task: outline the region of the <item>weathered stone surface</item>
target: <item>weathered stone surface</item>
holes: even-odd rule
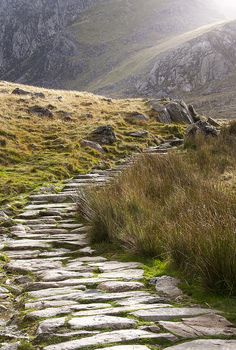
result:
[[[105,272],[100,274],[99,277],[104,278],[110,278],[114,279],[121,278],[125,280],[140,280],[143,278],[144,272],[143,270],[139,269],[132,269],[128,270],[123,270],[119,271]]]
[[[97,268],[102,272],[113,272],[113,270],[118,270],[118,272],[125,270],[127,271],[131,269],[135,269],[140,267],[140,263],[130,262],[121,262],[111,261],[107,261],[105,262],[89,263],[90,266],[93,266]],[[135,272],[134,270],[133,272]]]
[[[175,123],[180,123],[191,124],[193,123],[193,119],[189,110],[188,106],[182,100],[162,99],[160,100],[150,100],[149,103],[150,107],[157,113],[156,116],[157,120],[162,123],[168,123],[166,124]]]
[[[124,330],[108,332],[102,333],[94,336],[71,341],[53,345],[46,346],[44,349],[47,350],[73,350],[80,349],[93,346],[100,346],[108,344],[117,343],[122,343],[130,341],[136,341],[144,339],[154,339],[158,342],[159,341],[167,340],[174,341],[176,338],[172,335],[167,333],[159,334],[155,334],[148,332],[140,330],[132,329]]]
[[[46,282],[49,281],[62,281],[71,278],[77,278],[82,277],[86,278],[93,277],[93,273],[87,272],[79,272],[69,271],[65,269],[66,270],[58,270],[44,271],[37,274],[37,275],[41,280]]]
[[[130,312],[136,310],[161,308],[165,307],[169,307],[172,305],[168,304],[134,304],[134,305],[118,307],[110,307],[105,309],[91,310],[75,312],[74,311],[73,316],[83,316],[102,315],[112,315],[110,316],[118,315],[123,313]]]
[[[89,139],[94,142],[96,142],[101,145],[111,145],[117,141],[116,136],[112,127],[110,126],[101,126],[96,129],[90,134]]]
[[[178,286],[180,282],[178,279],[168,276],[163,276],[161,277],[156,278],[152,281],[152,284],[155,283],[155,285],[157,292],[161,295],[163,295],[172,298],[178,298],[183,296],[183,295],[182,291],[178,288]]]
[[[7,241],[5,246],[5,250],[19,250],[23,251],[25,249],[37,249],[50,248],[50,244],[47,242],[42,241],[38,240],[39,241],[27,239],[23,239],[21,240],[15,240]]]
[[[210,314],[182,320],[181,322],[159,322],[159,324],[167,330],[176,335],[180,337],[187,338],[193,338],[207,336],[231,336],[236,335],[236,328],[222,316],[217,315],[213,313],[214,314]]]
[[[84,329],[82,328],[89,329],[114,329],[112,330],[119,329],[123,329],[132,328],[136,326],[136,321],[132,320],[132,319],[120,317],[116,317],[104,315],[100,315],[98,316],[93,316],[74,318],[68,321],[69,326],[73,329]]]
[[[119,346],[109,347],[103,348],[103,350],[148,350],[150,349],[146,346],[138,345],[121,345],[123,346]],[[95,349],[98,350],[100,349]]]
[[[103,148],[99,143],[87,140],[82,140],[81,142],[81,146],[83,147],[87,147],[92,149],[100,153],[104,154],[105,152]]]
[[[236,340],[218,340],[214,339],[214,340],[207,339],[205,340],[196,340],[191,342],[187,342],[179,345],[173,346],[166,348],[166,350],[201,350],[205,349],[210,350],[235,350],[236,348]]]
[[[194,316],[199,315],[209,314],[211,311],[210,309],[192,308],[185,308],[187,307],[180,308],[176,308],[172,307],[174,308],[165,308],[161,309],[161,308],[154,310],[142,310],[132,313],[133,316],[138,317],[146,321],[157,321],[168,320],[185,317],[190,317]]]
[[[148,136],[148,132],[144,130],[140,130],[142,131],[131,132],[126,135],[132,137],[137,138],[144,138]]]
[[[194,138],[199,135],[201,135],[205,137],[217,137],[220,133],[220,131],[215,127],[206,121],[203,121],[201,120],[191,125],[187,128],[185,138],[188,139]]]
[[[144,285],[142,283],[136,282],[127,282],[115,281],[111,281],[109,282],[105,282],[99,285],[97,289],[102,290],[108,292],[117,292],[134,291],[144,289]]]
[[[142,114],[138,113],[130,113],[132,114],[128,114],[125,118],[126,121],[129,122],[145,122],[149,120],[150,119],[146,116]]]
[[[39,106],[34,106],[29,108],[29,112],[34,115],[41,117],[46,117],[51,118],[53,117],[53,113],[47,108],[46,108]]]

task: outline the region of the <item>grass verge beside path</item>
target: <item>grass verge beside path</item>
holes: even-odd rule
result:
[[[89,193],[88,200],[91,208],[92,218],[91,240],[95,243],[110,242],[114,243],[126,250],[140,256],[169,261],[174,269],[190,280],[194,279],[210,293],[221,295],[236,296],[236,193],[235,189],[236,151],[236,122],[223,130],[219,138],[205,140],[199,139],[194,143],[188,144],[188,149],[184,152],[170,154],[166,157],[159,156],[144,156],[133,166],[110,186],[95,193]]]

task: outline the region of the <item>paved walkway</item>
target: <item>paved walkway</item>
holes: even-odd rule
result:
[[[0,248],[9,259],[0,275],[4,283],[0,289],[0,350],[27,349],[24,342],[30,342],[34,349],[59,350],[91,349],[138,350],[158,349],[185,350],[197,349],[220,350],[236,350],[236,330],[231,324],[212,310],[199,307],[175,307],[172,300],[147,289],[142,282],[143,278],[143,269],[139,263],[110,261],[98,255],[90,248],[86,233],[88,228],[77,220],[76,205],[73,198],[78,189],[94,186],[102,186],[120,171],[107,171],[78,176],[66,185],[61,193],[55,194],[34,195],[25,210],[17,219],[17,225],[11,229],[11,234],[1,237]]]

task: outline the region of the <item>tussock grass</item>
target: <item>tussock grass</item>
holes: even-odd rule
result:
[[[218,293],[223,293],[236,296],[236,197],[234,172],[236,168],[236,124],[232,123],[229,127],[222,130],[221,136],[217,139],[198,139],[187,144],[188,148],[183,153],[172,153],[165,157],[153,155],[143,156],[125,173],[108,187],[97,192],[88,194],[88,202],[91,208],[91,241],[97,243],[106,241],[118,244],[128,251],[132,251],[139,255],[152,257],[171,261],[175,267],[189,276],[198,278],[204,286]],[[225,181],[224,174],[230,171],[232,175],[230,181]]]

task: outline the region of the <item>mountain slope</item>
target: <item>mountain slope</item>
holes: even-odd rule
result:
[[[66,0],[39,0],[35,2],[28,0],[3,0],[0,5],[0,78],[7,80],[53,87],[60,87],[95,90],[95,83],[106,76],[110,71],[130,59],[136,52],[140,53],[163,40],[196,28],[200,26],[214,22],[222,18],[213,6],[213,0],[207,3],[202,0],[144,0]]]
[[[204,33],[201,33],[196,37],[168,50],[162,55],[157,56],[154,65],[149,74],[142,78],[137,85],[137,93],[142,95],[159,97],[168,95],[175,96],[187,96],[190,100],[195,101],[198,107],[203,107],[204,111],[211,111],[223,117],[232,117],[236,115],[236,97],[234,89],[236,82],[236,20],[225,24],[221,24]],[[227,108],[224,107],[227,103]]]

